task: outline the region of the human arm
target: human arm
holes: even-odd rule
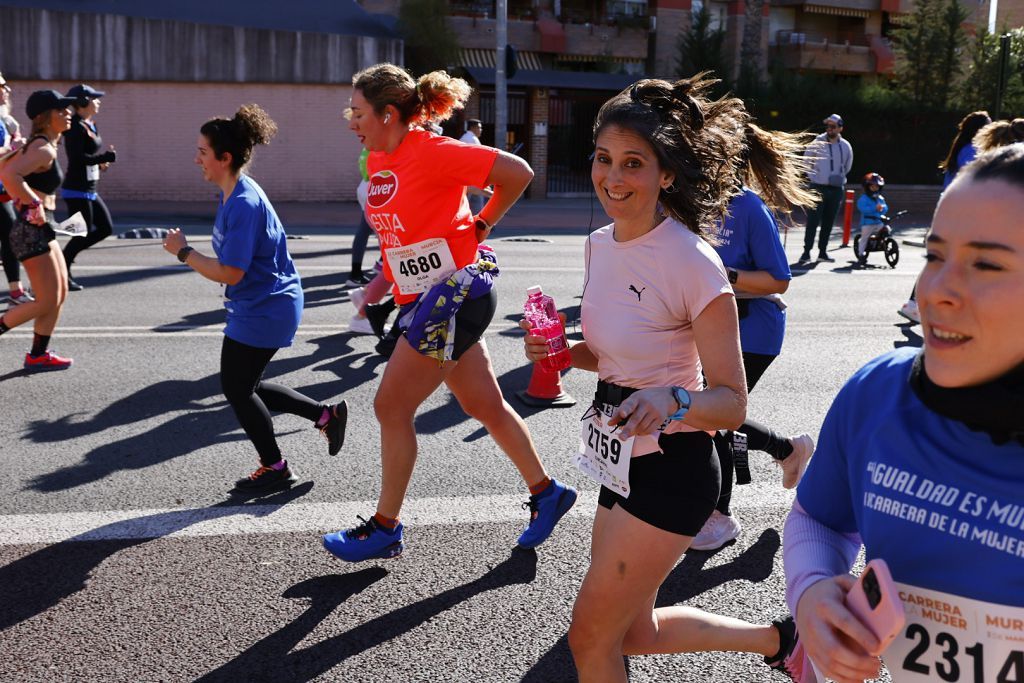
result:
[[[65,133],[64,138],[65,149],[70,163],[81,163],[87,166],[116,162],[116,153],[112,147],[106,152],[89,153],[86,148],[89,137],[85,129],[85,122],[78,121]]]
[[[45,223],[45,209],[44,202],[47,197],[36,192],[24,180],[25,176],[48,169],[56,158],[56,151],[54,147],[42,141],[35,141],[26,149],[12,154],[0,168],[0,181],[28,222],[37,225]]]
[[[737,311],[734,297],[730,294],[721,294],[707,304],[692,322],[694,339],[706,380],[707,389],[689,391],[690,407],[682,421],[689,426],[703,430],[737,428],[745,419],[747,393],[739,340]],[[656,387],[637,391],[622,402],[610,418],[612,424],[628,417],[622,431],[624,436],[653,433],[679,406],[672,394],[671,387]]]
[[[845,177],[847,175],[851,172],[853,164],[853,154],[852,145],[843,138],[842,139],[845,144],[846,150],[849,153],[846,156],[843,173]]]
[[[798,632],[805,651],[824,675],[838,683],[859,683],[879,676],[879,659],[868,652],[877,652],[880,644],[868,628],[846,607],[845,597],[856,581],[849,573],[861,544],[859,535],[840,533],[817,521],[803,509],[797,499],[784,526],[784,557],[788,604],[796,619]]]
[[[208,257],[193,249],[188,255],[184,263],[204,277],[215,282],[228,285],[237,285],[245,275],[245,271],[239,268],[222,264],[215,258]],[[164,249],[177,257],[179,251],[188,245],[187,240],[179,228],[171,228],[163,244]]]
[[[485,184],[493,187],[493,192],[478,216],[487,224],[486,228],[478,224],[477,233],[478,241],[483,241],[490,233],[494,226],[520,197],[533,179],[534,173],[526,161],[519,157],[499,150]]]

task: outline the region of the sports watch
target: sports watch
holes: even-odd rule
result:
[[[728,281],[732,284],[737,284],[739,274],[737,269],[733,268],[727,268]]]
[[[682,420],[690,409],[691,403],[691,397],[688,391],[684,388],[674,385],[671,389],[672,396],[676,400],[680,407],[676,412],[669,415],[667,419],[671,421],[675,421]]]
[[[185,246],[177,252],[177,256],[178,260],[182,263],[186,263],[188,256],[195,250],[189,246]]]

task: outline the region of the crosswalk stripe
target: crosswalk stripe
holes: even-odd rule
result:
[[[369,516],[376,507],[376,501],[310,503],[217,505],[209,507],[49,513],[0,516],[0,546],[134,539],[204,537],[208,536],[332,531],[358,524],[357,515]],[[527,522],[527,513],[522,507],[526,494],[449,497],[431,497],[407,500],[402,511],[402,522],[408,526],[451,525],[487,523]],[[788,506],[792,493],[782,490],[775,479],[762,481],[743,487],[743,504],[737,508],[741,511],[753,507]],[[568,515],[575,517],[592,517],[597,503],[597,492],[580,492],[578,501]]]

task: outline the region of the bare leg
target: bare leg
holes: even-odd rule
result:
[[[374,409],[381,428],[382,483],[377,513],[389,518],[398,519],[416,459],[417,443],[414,422],[415,412],[455,368],[456,363],[447,363],[441,368],[435,359],[420,354],[411,347],[403,336],[399,341],[388,364],[374,400]]]
[[[527,486],[531,486],[545,479],[547,475],[536,450],[526,424],[503,398],[484,341],[480,340],[464,353],[455,368],[445,381],[465,412],[482,423],[494,440],[518,469]]]
[[[50,245],[50,252],[27,259],[22,264],[32,281],[36,300],[13,307],[3,317],[4,323],[11,329],[31,320],[35,320],[34,331],[42,335],[51,335],[58,321],[61,307],[68,293],[67,273],[62,254],[55,240]]]

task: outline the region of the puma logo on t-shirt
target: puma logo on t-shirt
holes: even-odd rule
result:
[[[629,290],[637,295],[639,303],[641,299],[642,292],[646,290],[646,286],[639,290],[637,290],[635,286],[631,284],[629,287]]]

